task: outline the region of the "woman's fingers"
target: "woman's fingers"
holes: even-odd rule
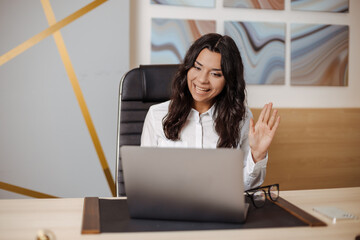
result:
[[[269,121],[268,125],[270,129],[272,129],[275,123],[276,117],[278,112],[275,108],[275,110],[273,110],[273,112]]]
[[[279,116],[277,116],[278,112],[278,110],[276,109],[272,110],[273,104],[271,102],[267,104],[266,103],[262,110],[259,116],[258,120],[256,124],[257,125],[261,123],[265,123],[270,129],[271,131],[274,127],[275,128],[274,130],[275,132],[280,120]],[[254,122],[250,123],[250,129],[254,131],[255,131],[254,124]]]
[[[263,121],[263,122],[268,123],[270,114],[272,109],[272,103],[268,103],[270,104],[267,104],[267,106]]]
[[[265,104],[265,105],[262,110],[260,114],[257,122],[262,122],[264,118],[267,108],[268,104]]]
[[[276,121],[272,129],[271,130],[274,134],[277,129],[279,125],[280,121],[280,116],[277,116]]]
[[[250,124],[249,129],[250,131],[249,132],[253,134],[254,134],[255,131],[254,122],[253,118],[250,118]]]

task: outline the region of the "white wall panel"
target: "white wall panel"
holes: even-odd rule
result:
[[[285,71],[286,69],[285,85],[279,86],[247,85],[248,97],[248,103],[250,107],[258,108],[263,106],[267,102],[272,101],[276,107],[285,108],[343,108],[360,107],[360,82],[358,79],[360,75],[360,68],[358,67],[360,60],[360,49],[358,45],[360,41],[360,30],[359,26],[360,18],[360,0],[349,0],[349,13],[308,12],[302,11],[292,11],[290,7],[290,0],[285,0],[285,10],[267,10],[232,8],[223,8],[223,0],[216,0],[216,8],[182,7],[150,4],[150,0],[131,0],[131,20],[130,37],[135,40],[130,43],[131,51],[130,66],[134,67],[140,64],[150,64],[151,38],[151,18],[191,19],[204,20],[216,20],[218,33],[224,34],[224,21],[249,21],[272,22],[283,22],[287,24],[286,54]],[[349,46],[349,86],[345,87],[310,87],[290,86],[290,23],[340,24],[343,25],[348,25],[350,29]]]

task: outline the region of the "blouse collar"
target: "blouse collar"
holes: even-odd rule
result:
[[[214,117],[215,111],[215,104],[213,104],[207,111],[201,114],[200,115],[202,116],[207,114],[212,118]],[[194,118],[192,119],[197,119],[199,118],[199,112],[193,108],[191,108],[191,110],[189,114],[188,119]]]

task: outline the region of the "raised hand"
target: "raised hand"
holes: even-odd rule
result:
[[[280,116],[277,116],[278,111],[276,109],[272,111],[272,103],[270,103],[265,105],[261,112],[258,120],[254,126],[254,120],[250,118],[249,139],[249,143],[251,150],[252,156],[255,163],[265,158],[268,149],[270,145],[275,134],[277,128],[280,122]]]

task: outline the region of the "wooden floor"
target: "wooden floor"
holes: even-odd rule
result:
[[[269,151],[269,159],[266,179],[264,184],[279,183],[282,190],[346,187],[360,186],[360,109],[278,109],[281,116],[281,123]],[[256,121],[261,109],[252,109]]]

